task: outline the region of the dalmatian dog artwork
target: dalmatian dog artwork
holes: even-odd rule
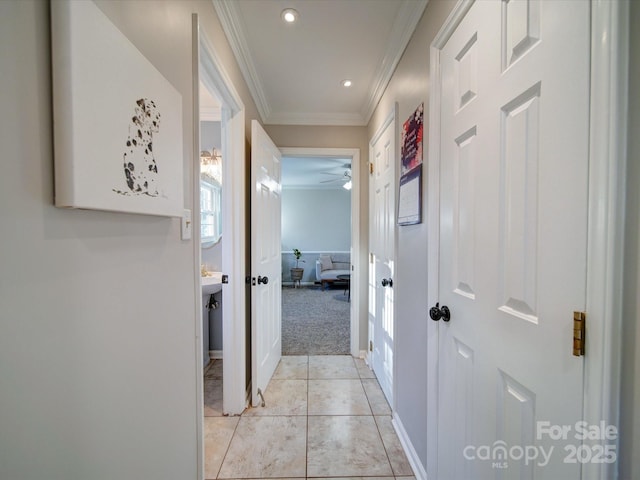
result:
[[[129,134],[126,141],[126,147],[123,157],[123,167],[127,185],[131,193],[148,195],[154,197],[158,196],[158,187],[157,182],[158,170],[153,151],[153,134],[159,132],[160,120],[161,116],[154,101],[146,98],[141,98],[135,102],[135,114],[131,119],[129,125]],[[122,194],[126,192],[117,192]]]

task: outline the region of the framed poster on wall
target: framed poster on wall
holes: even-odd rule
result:
[[[398,192],[398,225],[409,225],[421,223],[422,186],[423,143],[424,131],[424,106],[422,102],[415,111],[404,123],[402,128],[401,149],[401,174]]]
[[[51,3],[55,169],[55,203],[57,207],[91,209],[166,216],[181,216],[183,209],[182,99],[179,93],[92,1],[57,0]]]
[[[421,223],[422,187],[422,165],[418,165],[417,167],[401,176],[399,188],[398,215],[398,225],[409,225]]]
[[[401,149],[401,174],[403,175],[407,173],[423,163],[423,145],[424,127],[423,123],[424,113],[424,104],[420,104],[413,114],[404,123],[402,128]]]

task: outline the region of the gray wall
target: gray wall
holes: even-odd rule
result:
[[[195,479],[197,463],[196,371],[197,355],[195,304],[201,300],[195,281],[197,261],[191,241],[181,241],[179,219],[89,211],[63,210],[53,207],[53,174],[49,16],[49,2],[44,0],[0,1],[0,217],[3,221],[0,258],[0,478],[13,480],[40,479]],[[192,207],[193,158],[191,12],[200,12],[204,31],[209,35],[247,109],[247,118],[256,118],[255,109],[209,0],[168,2],[147,0],[122,2],[100,1],[100,7],[182,95],[185,178],[185,208]]]
[[[200,142],[201,150],[206,150],[210,152],[215,148],[219,150],[221,149],[221,122],[217,121],[200,121]]]
[[[630,100],[629,105],[630,113],[625,246],[625,269],[622,364],[623,368],[619,458],[620,480],[640,479],[640,356],[638,349],[640,338],[640,188],[640,93],[636,87],[640,73],[640,31],[632,26],[640,23],[640,2],[631,2],[631,30]],[[426,258],[427,224],[399,228],[397,250],[397,268],[394,283],[397,305],[396,361],[397,365],[397,415],[404,426],[417,453],[425,466],[427,451],[427,430],[432,427],[426,422],[427,308],[426,300],[428,263]],[[368,127],[368,138],[376,132],[392,108],[395,101],[399,103],[399,122],[407,118],[421,102],[425,102],[425,140],[428,136],[429,87],[429,45],[456,2],[451,0],[430,0],[423,17]],[[423,170],[423,191],[427,190],[428,179]],[[427,199],[424,195],[422,208],[423,214],[427,211]]]
[[[203,337],[207,334],[207,346],[208,350],[218,351],[222,351],[223,347],[223,333],[222,314],[223,310],[222,299],[222,293],[218,292],[213,296],[218,303],[218,307],[210,310],[203,306],[203,313],[209,322],[209,327],[203,333]],[[209,352],[205,350],[204,355],[207,360],[203,363],[208,363],[209,356]],[[206,299],[205,304],[208,303],[208,299]]]
[[[640,32],[637,26],[640,21],[640,3],[631,1],[630,27],[629,104],[629,120],[626,223],[623,321],[621,418],[619,424],[621,446],[619,460],[620,480],[640,479],[640,381],[640,353],[637,349],[640,345],[640,163],[640,93],[637,88],[640,75]]]
[[[0,264],[0,478],[13,479],[155,479],[196,478],[195,366],[197,359],[194,305],[200,294],[196,293],[193,244],[180,241],[179,220],[101,212],[59,210],[53,207],[53,176],[48,2],[42,0],[0,1],[0,162],[0,217],[4,220]],[[247,124],[258,115],[209,0],[174,1],[99,2],[115,23],[183,95],[186,206],[190,209],[192,169],[187,159],[191,158],[191,12],[200,12],[201,21],[245,105]],[[426,385],[423,373],[426,362],[426,224],[400,228],[398,240],[398,333],[396,346],[397,378],[397,412],[421,460],[426,460]],[[368,141],[396,100],[400,104],[400,119],[407,117],[422,100],[428,112],[428,45],[455,2],[446,0],[431,1],[369,127],[266,127],[278,146],[360,148],[362,167],[361,212],[367,212],[367,183]],[[638,376],[640,372],[639,291],[640,210],[637,187],[640,183],[638,94],[632,87],[625,287],[625,318],[621,463],[621,479],[640,478],[638,455],[640,443]],[[633,30],[631,82],[637,82],[640,41]],[[366,266],[368,223],[364,214],[361,228],[363,258],[358,260]],[[639,22],[638,6],[632,2],[632,26]],[[366,302],[362,330],[366,346]]]
[[[426,222],[427,198],[425,193],[422,206],[423,224],[398,227],[396,267],[394,281],[394,292],[396,304],[396,321],[397,328],[395,341],[396,383],[396,406],[397,414],[406,430],[418,455],[425,466],[427,458],[427,429],[432,427],[427,424],[426,412],[427,398],[426,368],[427,364],[427,324],[428,320],[427,289],[427,236],[428,230]],[[423,192],[427,192],[427,153],[429,98],[429,46],[455,4],[455,1],[431,0],[374,114],[368,127],[368,137],[372,138],[397,102],[399,107],[398,129],[423,101],[425,112],[425,164],[423,168]],[[396,149],[399,156],[399,144]],[[399,166],[396,172],[399,178]]]
[[[351,246],[351,193],[343,188],[335,189],[302,189],[282,188],[282,250],[286,251],[297,248],[303,251],[349,251]]]
[[[196,465],[194,319],[183,313],[194,311],[193,250],[189,242],[180,241],[179,219],[60,209],[53,208],[53,176],[48,2],[0,2],[2,94],[0,105],[0,140],[3,172],[0,178],[0,217],[13,225],[2,233],[0,303],[2,310],[0,329],[0,478],[14,479],[125,478],[194,478]],[[189,17],[161,36],[155,35],[155,49],[143,41],[137,45],[183,95],[184,139],[190,138],[190,59],[173,56],[189,47]],[[149,11],[146,22],[157,24],[165,9]],[[186,168],[191,154],[188,141],[183,148]]]

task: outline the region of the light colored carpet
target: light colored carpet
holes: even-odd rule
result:
[[[350,344],[350,305],[342,287],[337,287],[322,291],[319,286],[296,288],[284,287],[282,291],[282,355],[324,355],[349,354]]]

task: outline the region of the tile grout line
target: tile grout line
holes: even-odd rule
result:
[[[214,479],[218,479],[230,448],[233,440],[236,434],[240,421],[242,417],[242,414],[240,414],[238,420],[235,425],[234,429],[228,444],[226,448],[216,475]],[[227,418],[233,418],[233,416],[225,415],[223,413],[222,418],[226,417]],[[205,452],[206,455],[206,449]]]
[[[388,464],[394,478],[396,477],[395,473],[387,447],[380,431],[380,428],[376,419],[376,416],[371,405],[371,401],[368,394],[366,389],[364,386],[364,380],[361,376],[361,383],[371,410],[373,419],[382,445],[386,455]]]
[[[365,397],[367,400],[368,405],[372,416],[375,416],[373,409],[372,404],[366,389],[364,386],[364,383],[362,378],[360,378],[360,383],[365,395]],[[375,419],[374,417],[374,421],[375,423]]]
[[[217,473],[215,478],[218,479],[220,476],[221,471],[225,461],[231,445],[237,431],[238,426],[242,417],[242,415],[240,415],[234,429],[224,454]],[[234,418],[232,417],[226,416],[228,417],[226,418]]]
[[[390,475],[369,475],[362,477],[372,479],[385,477],[398,478],[395,472],[390,456],[389,451],[381,433],[381,428],[376,419],[376,416],[372,407],[370,396],[364,386],[364,381],[371,378],[363,378],[355,363],[355,359],[351,357],[358,374],[358,378],[345,378],[345,380],[360,380],[360,385],[365,395],[371,414],[353,415],[354,414],[333,415],[329,414],[319,415],[310,415],[309,405],[310,403],[310,356],[306,356],[306,402],[304,415],[306,416],[305,455],[305,470],[304,477],[290,477],[301,479],[310,479],[309,474],[310,434],[310,416],[334,418],[343,417],[372,417],[378,437],[382,445],[391,473]],[[221,472],[226,460],[240,423],[245,415],[246,411],[240,415],[235,425],[229,442],[226,448],[219,468],[215,479],[220,479]],[[283,417],[298,418],[303,415],[279,414],[259,416],[261,417]],[[334,378],[314,379],[317,380],[330,380]],[[233,477],[234,480],[238,480],[245,477]]]
[[[381,442],[386,455],[390,470],[391,470],[392,474],[393,477],[397,477],[396,476],[387,447],[380,431],[380,428],[376,419],[376,415],[373,415],[374,424],[375,424],[377,432],[380,437]]]
[[[387,461],[391,472],[391,476],[395,478],[395,474],[388,451],[383,438],[378,424],[376,420],[376,416],[373,409],[371,400],[364,385],[364,380],[360,372],[354,358],[354,363],[358,372],[360,383],[363,390],[368,403],[372,418],[380,439],[381,444],[384,450]]]

